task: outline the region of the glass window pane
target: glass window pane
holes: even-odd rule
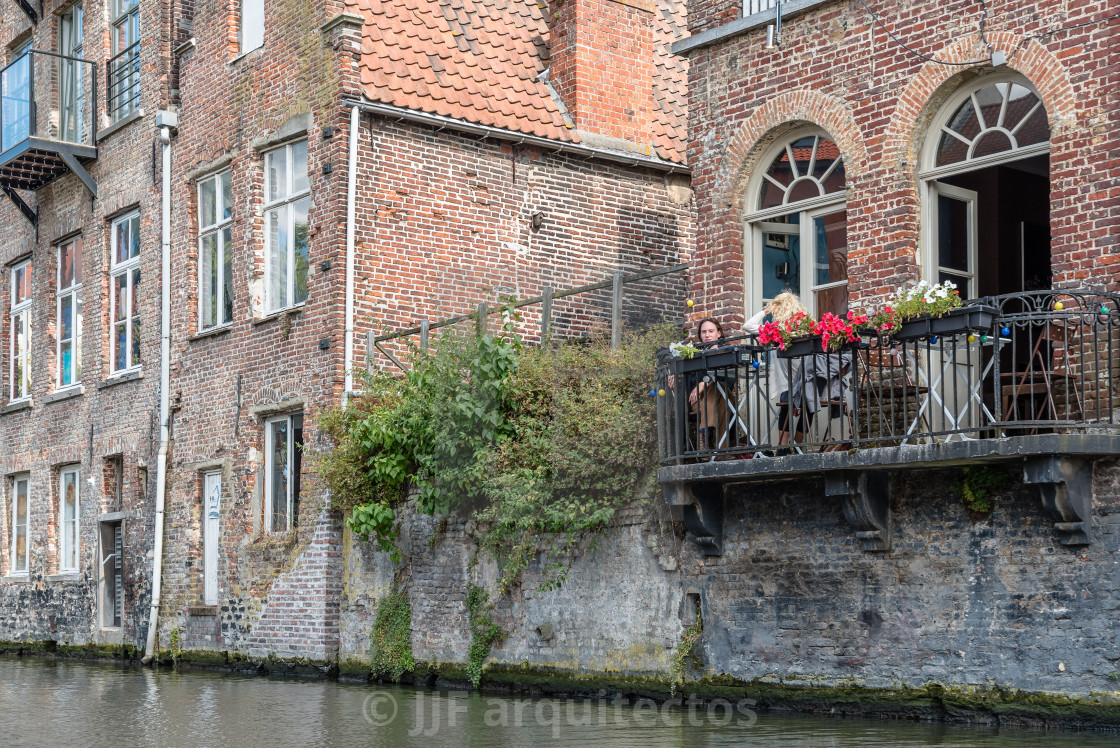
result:
[[[63,387],[74,383],[74,379],[72,372],[72,344],[68,341],[60,344],[60,350],[59,354],[60,362],[60,383]]]
[[[291,146],[293,175],[292,184],[292,194],[298,193],[308,189],[307,161],[307,141],[301,141]]]
[[[270,497],[271,505],[271,529],[275,531],[287,530],[287,488],[288,466],[287,419],[271,422],[271,450],[269,456],[271,463],[270,475],[271,487]]]
[[[216,179],[207,179],[200,183],[199,192],[200,227],[205,227],[210,226],[216,223],[217,207]]]
[[[59,335],[61,340],[69,340],[73,334],[73,300],[71,296],[65,296],[60,299],[60,330]]]
[[[945,195],[938,195],[937,205],[938,249],[938,263],[942,268],[968,272],[968,203]]]
[[[265,158],[266,164],[267,200],[270,202],[287,195],[287,176],[286,149],[280,149],[266,154]]]
[[[222,270],[223,275],[222,282],[222,321],[231,323],[233,315],[233,298],[232,294],[233,280],[231,247],[232,243],[232,228],[227,226],[222,232],[222,247],[221,256],[223,265]]]
[[[1012,84],[1008,97],[1006,111],[1004,115],[1003,127],[1012,131],[1034,107],[1039,101],[1038,97],[1026,87],[1018,84]]]
[[[135,257],[139,256],[140,246],[139,215],[132,217],[129,221],[130,257]]]
[[[814,285],[820,285],[847,280],[846,212],[841,211],[814,218],[815,250]]]
[[[221,218],[226,219],[230,218],[232,214],[231,177],[230,172],[223,172],[219,177],[221,185]]]
[[[1045,109],[1040,105],[1029,117],[1015,133],[1016,140],[1019,147],[1039,143],[1047,142],[1049,138],[1049,128]]]
[[[127,323],[121,322],[115,325],[115,351],[114,370],[122,370],[128,368],[127,358],[128,352],[127,329]]]
[[[59,247],[59,286],[61,290],[70,287],[74,282],[74,243],[67,243]]]
[[[796,292],[800,293],[800,237],[794,234],[763,233],[762,265],[762,285],[764,298],[771,299],[784,290],[791,289]]]
[[[294,272],[294,298],[292,303],[299,303],[305,301],[308,295],[308,267],[309,263],[307,214],[309,209],[310,199],[306,198],[293,204],[294,216],[294,246],[293,250]]]
[[[82,317],[82,306],[80,296],[76,294],[74,295],[75,305],[75,334],[72,342],[73,362],[72,370],[73,374],[72,382],[80,381],[81,377],[81,355]]]
[[[302,415],[292,415],[291,420],[292,436],[291,485],[292,507],[292,524],[296,526],[298,519],[298,510],[300,495],[300,476],[302,459],[303,439],[303,420]]]
[[[114,302],[114,320],[119,321],[127,318],[129,301],[128,292],[128,277],[127,273],[122,273],[115,276],[113,280]]]
[[[288,205],[267,212],[266,219],[269,251],[268,260],[268,311],[279,309],[288,305],[287,292],[288,275],[287,258],[288,237],[287,226]]]
[[[137,366],[141,364],[141,322],[139,317],[134,317],[132,323],[132,329],[131,342],[132,346],[131,355],[131,366]]]
[[[202,296],[201,300],[202,318],[202,327],[210,327],[217,324],[218,279],[217,268],[218,263],[217,252],[218,237],[216,232],[202,236],[200,250]]]
[[[15,290],[14,299],[14,303],[18,304],[30,299],[31,291],[32,265],[26,264],[15,269],[13,286]]]

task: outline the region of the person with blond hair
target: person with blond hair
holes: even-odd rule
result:
[[[802,368],[802,361],[790,359],[788,365],[774,364],[769,367],[770,375],[769,397],[777,395],[779,403],[779,447],[789,443],[790,433],[790,382],[800,380]],[[789,291],[781,292],[759,312],[744,323],[743,331],[750,335],[757,335],[761,326],[767,322],[782,324],[800,314],[808,316],[809,312],[796,293]],[[807,416],[802,408],[795,407],[794,441],[800,441],[812,418],[812,411]]]

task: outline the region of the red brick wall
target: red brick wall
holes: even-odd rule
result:
[[[848,173],[849,270],[853,303],[878,297],[919,274],[916,257],[921,220],[916,170],[927,124],[944,100],[962,84],[992,70],[988,63],[945,65],[922,59],[893,43],[859,4],[827,3],[786,21],[782,47],[764,50],[765,28],[740,35],[690,54],[690,160],[698,203],[699,227],[694,283],[698,299],[696,313],[742,320],[744,299],[743,217],[747,183],[766,147],[794,124],[812,123],[824,129],[839,143]],[[1089,23],[1110,13],[1098,4],[1070,5],[1050,0],[1032,4],[988,4],[987,42],[1011,55],[1007,68],[1022,74],[1039,91],[1051,122],[1050,154],[1052,259],[1056,287],[1117,287],[1115,224],[1120,223],[1120,194],[1116,186],[1116,155],[1119,144],[1120,19],[1063,31],[1041,38],[1029,38],[1067,25]],[[989,56],[979,34],[981,5],[969,1],[929,4],[910,0],[895,4],[872,4],[886,25],[910,48],[943,62],[966,63]],[[731,18],[731,3],[695,2],[689,6],[692,29],[715,27]]]
[[[645,144],[651,141],[650,125],[653,114],[653,94],[654,52],[652,18],[655,7],[653,0],[567,0],[555,4],[550,53],[550,80],[567,106],[577,129]]]

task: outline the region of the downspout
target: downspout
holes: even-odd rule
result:
[[[349,394],[353,389],[353,376],[352,372],[354,353],[353,339],[354,331],[354,297],[356,212],[356,181],[358,150],[359,107],[355,104],[351,109],[349,136],[349,152],[346,217],[345,301],[344,360],[344,389],[341,403],[345,405]]]
[[[145,651],[143,661],[146,665],[152,661],[156,644],[161,594],[165,501],[167,477],[167,456],[169,444],[169,404],[171,261],[171,130],[178,127],[178,117],[176,112],[159,111],[157,116],[162,152],[161,249],[161,351],[159,397],[160,444],[157,459],[156,505],[155,519],[151,603]]]

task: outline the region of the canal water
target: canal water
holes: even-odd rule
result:
[[[684,746],[750,746],[807,747],[951,746],[965,748],[1019,746],[1088,748],[1120,745],[1118,735],[834,718],[753,711],[749,703],[716,703],[707,709],[687,704],[620,703],[622,699],[574,700],[537,699],[426,691],[312,680],[296,680],[190,671],[183,673],[70,662],[0,658],[0,746],[115,747],[120,746],[278,748],[289,746],[453,747],[474,748],[551,745],[570,747],[653,748]]]

